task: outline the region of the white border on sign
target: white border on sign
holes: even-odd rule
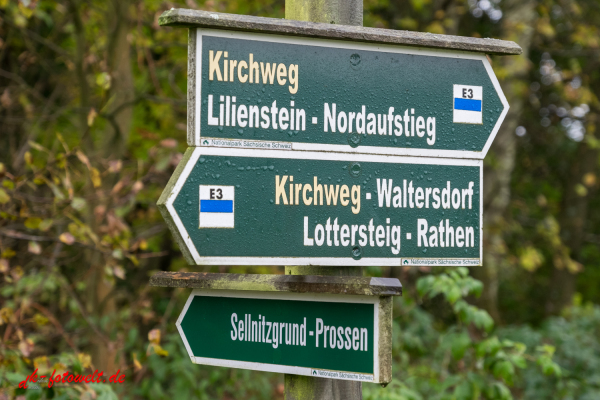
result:
[[[193,363],[198,364],[272,372],[310,376],[313,370],[365,375],[374,377],[371,379],[358,379],[362,381],[378,383],[380,370],[379,361],[379,296],[344,295],[315,293],[303,293],[243,291],[229,290],[194,289],[188,298],[184,307],[176,322],[176,326],[190,358]],[[374,373],[372,374],[354,372],[350,371],[326,370],[319,368],[303,367],[242,361],[201,357],[196,357],[193,353],[181,326],[182,321],[186,314],[195,296],[226,297],[277,300],[309,301],[316,302],[327,302],[373,304],[374,308],[373,335]],[[335,378],[345,380],[354,380],[356,379]]]
[[[483,160],[465,159],[429,159],[421,157],[391,156],[364,154],[333,153],[321,152],[291,152],[283,150],[273,150],[209,147],[195,147],[193,152],[168,197],[165,205],[190,253],[197,265],[310,265],[333,266],[401,266],[401,262],[406,259],[417,259],[417,257],[397,257],[363,258],[356,260],[351,257],[211,257],[201,256],[181,220],[173,204],[183,186],[201,155],[216,156],[291,159],[361,162],[372,162],[396,164],[450,165],[465,166],[474,166],[480,168],[480,191],[479,195],[480,203],[479,219],[480,223],[480,256],[478,264],[472,263],[478,259],[452,258],[436,258],[440,260],[470,260],[462,265],[475,266],[482,266],[483,204]]]
[[[371,146],[360,146],[354,149],[348,145],[303,143],[293,142],[292,146],[293,150],[308,151],[332,151],[356,154],[373,154],[406,156],[459,158],[472,159],[484,159],[509,109],[509,105],[486,55],[448,50],[401,46],[384,44],[369,44],[325,39],[293,37],[278,35],[208,29],[197,28],[196,79],[196,93],[195,102],[197,119],[195,119],[194,146],[201,146],[200,105],[202,101],[201,92],[202,39],[203,35],[244,40],[249,40],[324,47],[366,51],[371,51],[462,59],[478,60],[482,62],[495,89],[504,107],[481,152],[464,150],[418,149]]]

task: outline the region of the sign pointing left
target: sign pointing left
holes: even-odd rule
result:
[[[158,205],[189,263],[201,265],[379,265],[395,266],[406,265],[475,266],[481,264],[481,186],[482,160],[427,159],[420,157],[398,157],[316,152],[299,152],[198,147],[188,149],[160,199]]]
[[[401,295],[402,287],[398,279],[386,278],[268,275],[159,272],[151,278],[151,285],[194,288],[177,322],[177,326],[192,363],[349,380],[383,383],[391,381],[392,296]]]

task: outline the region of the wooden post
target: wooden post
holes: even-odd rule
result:
[[[314,22],[319,22],[333,24],[363,26],[363,0],[285,0],[285,18],[287,19]]]
[[[363,0],[285,0],[285,18],[287,19],[335,24],[362,26],[363,22]],[[357,400],[362,399],[362,382],[310,377],[285,374],[285,400],[317,400],[324,399]],[[362,275],[362,267],[329,267],[307,266],[286,266],[285,273],[289,275],[327,275],[350,276]]]

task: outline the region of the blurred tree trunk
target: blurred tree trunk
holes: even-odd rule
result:
[[[580,253],[584,241],[585,229],[588,218],[589,205],[597,179],[595,174],[598,169],[598,162],[600,153],[596,146],[591,145],[585,140],[580,143],[576,155],[571,166],[571,170],[564,189],[564,198],[560,216],[561,236],[562,241],[570,250],[570,258],[580,262]],[[576,290],[577,269],[578,265],[573,263],[566,257],[556,256],[546,306],[546,313],[550,315],[559,313],[565,307],[571,304]],[[597,115],[591,114],[587,116],[589,122],[587,134],[593,137],[597,120]]]
[[[109,27],[107,58],[111,81],[107,115],[112,128],[108,131],[104,140],[101,153],[105,156],[122,157],[125,151],[133,116],[133,104],[135,96],[131,59],[131,47],[128,39],[128,35],[132,28],[129,16],[129,10],[133,0],[111,0],[107,13],[107,20]]]
[[[500,315],[498,309],[498,274],[506,255],[503,233],[504,227],[504,216],[510,200],[510,184],[516,156],[515,133],[527,93],[527,76],[529,65],[528,55],[534,33],[535,22],[537,17],[535,0],[509,0],[504,3],[505,12],[502,21],[502,39],[513,40],[523,48],[523,56],[504,56],[497,59],[496,70],[502,78],[501,85],[509,103],[510,109],[501,127],[485,160],[483,192],[484,202],[483,267],[472,269],[473,275],[484,283],[484,291],[478,302],[479,306],[487,310],[495,321],[500,322]]]
[[[81,16],[81,4],[75,0],[69,0],[69,11],[72,17],[75,39],[75,53],[74,61],[77,81],[77,85],[79,90],[79,103],[81,110],[79,114],[79,129],[83,139],[83,144],[87,151],[92,150],[93,143],[89,135],[84,135],[88,128],[86,111],[90,104],[90,89],[87,80],[85,65],[86,44],[85,29]]]
[[[109,99],[106,108],[105,115],[110,125],[99,142],[100,146],[96,153],[106,158],[119,159],[125,155],[128,136],[132,125],[134,92],[134,86],[131,61],[131,51],[128,35],[130,28],[129,10],[131,5],[131,0],[111,0],[108,4],[106,14],[107,30],[107,63],[110,81]],[[95,336],[93,342],[92,357],[96,368],[111,373],[116,372],[116,358],[117,346],[110,334],[116,326],[111,322],[117,310],[113,292],[114,284],[106,278],[103,257],[91,251],[88,255],[89,264],[92,270],[88,284],[90,290],[88,306],[99,320],[109,320],[103,327],[108,336],[109,340]],[[103,179],[103,193],[109,193],[116,182],[112,179]],[[90,207],[89,225],[95,224],[93,211],[96,207]],[[103,205],[107,205],[105,210],[110,208],[110,199],[98,199]]]

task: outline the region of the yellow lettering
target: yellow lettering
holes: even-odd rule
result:
[[[289,91],[292,95],[293,94],[297,93],[298,89],[298,65],[291,64],[288,69],[288,77],[290,85],[289,87]]]
[[[334,189],[334,185],[324,185],[326,199],[327,205],[331,205],[332,202],[334,204],[332,205],[337,205],[338,196],[340,187],[338,186],[340,185],[335,185],[335,191]]]
[[[288,201],[287,196],[285,190],[285,186],[288,176],[284,175],[280,181],[280,179],[279,175],[276,175],[276,204],[280,204],[280,197],[282,197],[283,203],[283,204],[287,205]]]
[[[307,197],[307,191],[308,191],[312,192],[312,188],[310,184],[305,184],[303,190],[303,200],[305,205],[311,205],[312,203],[312,197],[308,198]]]
[[[277,67],[277,80],[280,86],[281,85],[285,85],[286,83],[286,78],[287,72],[286,67],[285,65],[280,63]]]
[[[238,79],[241,83],[245,83],[248,79],[248,74],[244,74],[242,73],[242,69],[248,69],[248,63],[247,65],[246,61],[240,61],[238,64]]]
[[[217,51],[215,56],[213,50],[209,50],[209,80],[214,80],[214,75],[216,71],[218,81],[222,81],[222,76],[220,67],[219,62],[223,52],[221,51]]]
[[[350,203],[349,202],[348,198],[350,194],[350,193],[349,189],[347,185],[342,185],[341,190],[340,197],[340,201],[341,205],[346,206]]]

